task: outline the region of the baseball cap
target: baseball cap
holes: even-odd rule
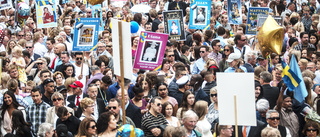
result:
[[[69,85],[69,86],[73,88],[77,88],[78,87],[83,88],[83,84],[79,81],[75,81],[73,84]]]
[[[240,55],[235,53],[231,53],[226,61],[229,62],[231,62],[235,60],[235,59],[239,59],[242,57]]]

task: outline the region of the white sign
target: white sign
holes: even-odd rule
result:
[[[123,57],[124,77],[131,80],[132,78],[132,60],[131,41],[131,34],[130,23],[122,21],[121,20],[122,26],[122,37]],[[113,52],[114,74],[120,76],[121,76],[120,61],[119,35],[118,22],[120,20],[112,19],[111,18],[112,28],[112,36]]]
[[[252,126],[256,126],[256,117],[255,100],[254,73],[217,73],[217,82],[219,115],[219,125],[235,125],[235,113],[234,96],[238,97],[237,98],[237,121],[238,125]]]

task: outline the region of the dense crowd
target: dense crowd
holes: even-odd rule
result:
[[[57,14],[57,27],[45,28],[37,28],[37,17],[35,5],[35,0],[28,2],[31,9],[29,18],[20,23],[15,18],[17,7],[1,10],[0,25],[3,29],[3,41],[0,46],[0,54],[2,61],[0,99],[0,136],[35,137],[94,137],[113,137],[117,134],[121,137],[121,126],[128,124],[135,128],[141,129],[146,137],[160,136],[167,137],[230,137],[237,134],[241,137],[315,137],[319,135],[320,93],[320,50],[319,33],[320,29],[319,18],[320,1],[312,0],[308,1],[295,0],[291,1],[283,0],[259,0],[241,1],[242,24],[237,25],[228,23],[227,1],[211,1],[211,11],[202,11],[211,13],[209,28],[201,30],[189,29],[190,11],[190,0],[169,0],[129,1],[121,7],[114,6],[112,1],[103,2],[101,10],[104,29],[99,33],[96,51],[73,51],[75,24],[77,18],[93,18],[92,9],[85,1],[77,0],[71,0],[65,3],[61,0],[56,8]],[[160,70],[124,69],[133,72],[132,79],[124,79],[122,88],[120,76],[114,74],[114,65],[111,18],[128,22],[133,21],[139,23],[139,29],[129,40],[132,44],[132,64],[136,55],[141,31],[147,31],[161,33],[165,33],[165,29],[163,11],[182,10],[183,14],[184,29],[186,36],[186,40],[177,40],[169,39],[166,44],[165,54]],[[254,73],[254,81],[246,81],[254,83],[257,126],[242,125],[238,126],[239,131],[235,134],[235,127],[231,125],[219,125],[219,116],[218,91],[217,86],[217,72],[232,73]],[[249,7],[268,7],[271,15],[279,16],[283,18],[282,26],[284,30],[284,36],[281,54],[272,53],[266,58],[261,54],[257,37],[253,35],[246,35],[247,16]],[[307,96],[301,101],[296,98],[295,94],[296,90],[290,91],[283,79],[283,72],[282,61],[288,65],[293,61],[297,61],[302,75],[303,90],[307,91]],[[133,6],[145,5],[151,9],[143,13],[130,11]],[[53,18],[46,8],[46,18]],[[121,108],[124,99],[125,111]],[[120,88],[124,89],[123,96]],[[130,137],[134,136],[132,132]]]

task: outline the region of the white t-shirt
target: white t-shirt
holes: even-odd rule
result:
[[[42,57],[44,57],[45,54],[48,50],[45,45],[42,45],[42,44],[38,42],[34,44],[34,48],[33,52],[41,56]]]
[[[90,75],[89,74],[89,69],[87,64],[83,63],[83,70],[82,74],[83,76],[81,80],[78,79],[78,78],[81,73],[81,65],[79,68],[74,62],[73,64],[75,68],[75,77],[84,85],[86,85],[86,76]]]

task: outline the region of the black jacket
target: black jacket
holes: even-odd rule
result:
[[[250,128],[249,135],[247,132],[248,137],[261,137],[261,132],[267,125],[261,121],[257,120],[257,126],[251,126]],[[238,126],[238,137],[243,137],[243,131],[242,133],[244,126]],[[234,131],[232,137],[236,136],[234,134],[234,133]]]
[[[57,119],[56,126],[60,124],[64,124],[68,127],[68,131],[69,131],[74,135],[76,135],[78,131],[79,126],[81,121],[76,117],[74,116],[70,113],[72,115],[65,121],[61,121],[61,119],[59,118]]]
[[[263,97],[267,99],[269,102],[270,109],[273,109],[275,106],[279,95],[279,91],[278,87],[272,87],[268,84],[264,84],[266,85],[262,85],[263,93]]]
[[[127,108],[126,109],[126,116],[130,118],[134,123],[137,128],[141,128],[141,122],[142,118],[141,109],[133,104],[129,102],[129,104]]]

